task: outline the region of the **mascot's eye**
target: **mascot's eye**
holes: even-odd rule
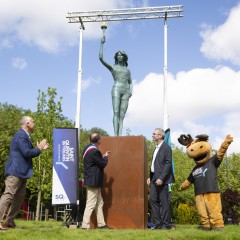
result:
[[[204,147],[202,146],[201,144],[200,149]]]

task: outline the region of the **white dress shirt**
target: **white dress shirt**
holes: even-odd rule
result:
[[[152,161],[151,168],[151,172],[155,173],[154,172],[154,164],[157,153],[163,142],[163,141],[157,145],[156,146],[155,150],[154,151]]]

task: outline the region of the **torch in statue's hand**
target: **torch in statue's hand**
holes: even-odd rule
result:
[[[105,39],[106,34],[107,24],[106,22],[102,22],[101,27],[103,34],[103,38]],[[105,42],[105,41],[104,40],[104,42]]]

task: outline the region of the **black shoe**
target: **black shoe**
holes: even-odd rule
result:
[[[176,230],[176,225],[172,224],[167,227],[171,230]]]
[[[6,227],[9,228],[18,228],[14,222],[6,222]]]
[[[109,227],[110,226],[105,225],[105,226],[98,227],[98,229],[113,229]]]
[[[175,230],[176,228],[177,227],[173,224],[169,225],[165,226],[167,225],[163,226],[165,225],[155,225],[149,229],[154,230]]]
[[[154,230],[160,230],[161,228],[161,226],[157,225],[155,225],[149,229]]]
[[[169,230],[169,228],[165,226],[164,226],[159,229],[161,230]]]

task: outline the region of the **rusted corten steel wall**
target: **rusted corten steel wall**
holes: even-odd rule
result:
[[[102,142],[99,148],[103,155],[107,150],[111,151],[108,164],[105,169],[104,182],[104,186],[102,190],[102,194],[104,202],[104,214],[107,225],[116,229],[145,229],[147,225],[148,192],[148,188],[146,183],[147,175],[147,150],[145,140],[143,136],[119,136],[115,137],[102,137]],[[92,227],[96,227],[96,223],[95,212],[92,217]]]

